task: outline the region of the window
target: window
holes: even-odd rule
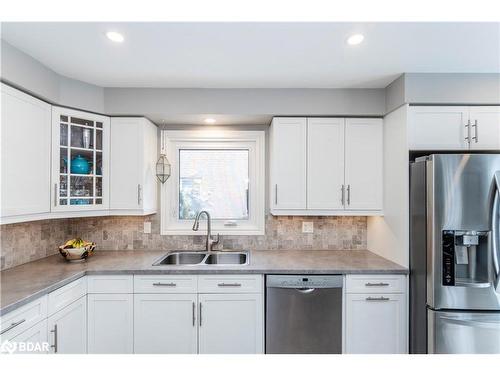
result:
[[[207,223],[203,218],[198,232],[193,232],[191,228],[196,214],[203,209],[211,214],[213,231],[223,234],[264,234],[264,132],[254,131],[162,131],[162,146],[172,165],[172,175],[162,187],[161,234],[203,234]]]

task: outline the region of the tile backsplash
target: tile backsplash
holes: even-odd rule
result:
[[[2,270],[57,253],[57,247],[70,238],[78,237],[98,243],[96,250],[183,250],[204,248],[204,236],[160,236],[159,214],[145,217],[120,216],[48,220],[0,226],[1,246],[0,258]],[[251,250],[284,249],[360,250],[367,248],[367,217],[299,217],[285,216],[277,217],[266,215],[266,234],[261,236],[221,236],[221,243],[214,249],[247,249]],[[314,222],[314,233],[302,233],[302,221]],[[146,220],[152,222],[152,234],[143,234],[143,224]]]

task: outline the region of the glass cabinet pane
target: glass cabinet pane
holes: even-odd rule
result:
[[[77,126],[71,126],[71,147],[83,148],[88,149],[93,149],[93,129],[86,128]]]
[[[102,178],[98,177],[96,177],[96,192],[95,196],[98,197],[102,197]]]
[[[59,115],[59,149],[59,175],[57,179],[59,183],[58,197],[59,205],[63,206],[94,205],[103,205],[103,151],[104,123],[88,119],[83,112],[81,116],[74,117],[63,114]]]
[[[93,164],[94,164],[93,160],[94,156],[92,151],[75,150],[71,149],[70,174],[88,175],[93,173]]]
[[[94,127],[94,121],[90,120],[88,120],[76,117],[71,117],[71,123],[74,124],[81,125],[85,126]]]
[[[102,150],[102,131],[97,129],[96,132],[96,143],[95,141],[96,146],[96,150]]]
[[[59,168],[60,173],[68,173],[68,149],[66,148],[61,147],[60,149]]]
[[[67,197],[68,193],[67,188],[67,175],[61,175],[60,177],[59,192],[59,196],[62,197]]]
[[[70,205],[88,205],[93,204],[93,199],[84,199],[78,198],[80,199],[70,199]]]
[[[67,124],[61,123],[60,126],[60,145],[63,146],[67,146],[68,144],[68,126]]]
[[[70,193],[71,197],[93,197],[93,177],[89,177],[71,176],[70,179],[71,184],[70,185]]]
[[[95,172],[96,175],[102,175],[102,152],[96,152]]]

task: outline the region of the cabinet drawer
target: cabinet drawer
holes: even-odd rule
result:
[[[263,287],[263,282],[262,275],[210,275],[204,276],[200,275],[198,278],[198,292],[201,293],[262,293]]]
[[[406,289],[405,275],[347,275],[346,280],[346,289],[347,293],[403,293]]]
[[[119,293],[133,293],[133,275],[94,275],[92,276],[88,276],[88,293],[104,293],[108,294]]]
[[[87,294],[87,281],[86,277],[82,277],[52,292],[48,296],[48,315],[50,316],[60,310]]]
[[[197,293],[197,276],[185,275],[136,275],[134,278],[134,293]]]
[[[47,317],[47,296],[44,296],[19,308],[1,317],[0,324],[1,340],[3,341],[14,337],[41,321]]]

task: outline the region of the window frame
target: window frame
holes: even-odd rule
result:
[[[265,235],[265,131],[243,131],[211,129],[208,130],[161,130],[161,145],[162,153],[165,153],[172,166],[170,177],[160,189],[161,201],[160,205],[161,213],[160,235],[206,235],[206,220],[202,218],[198,232],[192,231],[193,220],[179,220],[179,149],[249,149],[249,218],[241,220],[231,220],[236,226],[225,226],[226,220],[212,220],[212,232],[224,235]]]

